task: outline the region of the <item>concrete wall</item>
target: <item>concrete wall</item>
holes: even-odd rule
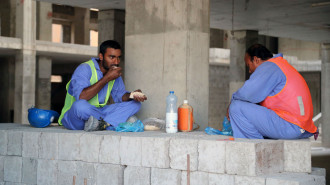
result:
[[[285,38],[279,38],[278,41],[278,51],[279,53],[283,53],[285,55],[293,56],[297,56],[299,61],[300,60],[320,60],[321,56],[321,47],[320,43],[304,41],[297,40]]]
[[[209,126],[213,128],[220,129],[222,129],[222,122],[226,114],[227,108],[230,102],[228,97],[229,91],[229,65],[227,64],[217,64],[211,63],[209,69]]]
[[[187,155],[189,155],[189,172],[191,185],[227,184],[232,185],[242,185],[247,184],[260,185],[291,184],[325,185],[325,177],[324,173],[316,175],[317,170],[311,168],[311,161],[310,142],[306,140],[257,140],[239,139],[227,142],[228,136],[211,136],[201,132],[167,134],[163,131],[135,133],[119,133],[111,131],[94,132],[74,131],[67,130],[62,127],[51,127],[40,129],[34,128],[27,125],[11,124],[0,124],[0,184],[45,184],[60,185],[73,184],[73,177],[76,176],[76,184],[83,184],[84,180],[89,184],[102,185],[106,184],[121,185],[166,185],[186,185],[188,169]]]

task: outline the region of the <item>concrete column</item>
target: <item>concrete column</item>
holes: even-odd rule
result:
[[[90,13],[89,9],[83,8],[75,7],[74,30],[74,42],[75,44],[79,44],[90,45],[90,32],[89,27],[90,17]]]
[[[122,49],[122,56],[120,65],[123,69],[123,73],[122,76],[124,80],[125,78],[125,57],[124,59],[125,51],[125,11],[121,10],[111,9],[113,10],[100,10],[98,14],[98,40],[99,46],[103,41],[108,40],[115,40],[121,45]]]
[[[36,91],[36,106],[37,108],[46,109],[50,109],[51,107],[51,81],[52,61],[50,57],[40,56],[38,58],[37,74]]]
[[[51,84],[50,77],[51,79],[52,62],[51,58],[43,56],[38,56],[37,64],[36,95],[36,107],[43,109],[51,109]],[[37,38],[40,40],[51,41],[52,37],[52,21],[51,17],[52,11],[52,4],[45,2],[37,2]]]
[[[146,93],[148,99],[143,105],[138,117],[142,119],[149,117],[154,117],[165,118],[166,106],[166,98],[170,90],[174,90],[178,100],[178,105],[182,104],[184,99],[188,99],[194,110],[194,114],[195,122],[201,125],[201,129],[205,128],[208,124],[208,99],[209,89],[208,74],[209,64],[208,60],[209,50],[209,0],[162,1],[146,0],[142,2],[137,0],[126,0],[126,24],[125,51],[126,84],[127,90],[134,90],[140,88]]]
[[[37,18],[36,16],[37,22],[37,38],[38,40],[51,41],[52,39],[52,5],[51,3],[43,2],[38,1],[37,4]]]
[[[22,50],[18,51],[16,56],[15,77],[15,101],[14,118],[14,122],[28,124],[27,115],[27,111],[31,106],[35,105],[35,79],[36,53],[35,49],[36,31],[36,2],[33,0],[16,0],[16,37],[17,37],[22,39]]]
[[[326,43],[328,44],[322,44],[322,54],[321,52],[322,60],[321,82],[321,101],[322,121],[322,145],[325,147],[330,147],[330,111],[329,113],[330,107],[330,57],[330,43]]]
[[[248,76],[248,71],[246,71],[246,66],[244,61],[245,53],[246,49],[253,44],[258,42],[258,33],[257,31],[253,31],[247,30],[249,31],[241,31],[227,32],[231,35],[229,35],[230,43],[230,74],[229,95],[230,100],[232,95],[232,94],[240,88],[244,83]]]
[[[62,25],[63,27],[63,43],[70,43],[72,42],[72,38],[71,35],[72,37],[71,30],[72,26],[70,25]]]

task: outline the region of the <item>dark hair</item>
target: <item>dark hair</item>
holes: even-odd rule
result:
[[[253,61],[253,57],[256,56],[258,58],[263,59],[261,60],[266,60],[273,57],[273,54],[264,46],[260,44],[255,44],[251,46],[246,50],[246,53],[251,57],[251,61]]]
[[[102,42],[101,46],[100,44],[99,53],[101,53],[103,56],[105,53],[107,48],[120,49],[121,49],[121,48],[120,44],[116,41],[112,40],[108,40],[103,42]]]

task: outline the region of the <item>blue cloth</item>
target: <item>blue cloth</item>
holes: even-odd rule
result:
[[[108,123],[115,127],[120,123],[125,122],[131,116],[137,113],[140,109],[141,103],[133,100],[126,102],[122,102],[122,96],[126,93],[130,93],[125,90],[125,86],[121,77],[116,79],[111,92],[111,95],[115,103],[116,104],[107,105],[101,108],[98,108],[88,103],[88,101],[79,98],[80,95],[84,88],[90,87],[90,79],[92,74],[90,66],[88,64],[82,63],[76,69],[71,79],[71,82],[68,90],[71,95],[74,96],[77,101],[75,101],[70,109],[64,115],[62,120],[63,126],[68,129],[75,130],[83,130],[85,121],[92,115],[98,119],[102,118]],[[99,102],[104,103],[108,87],[107,83],[100,91],[98,94]],[[103,73],[101,71],[96,58],[92,58],[96,69],[98,78],[99,80],[103,77]]]
[[[265,107],[258,105],[261,102],[268,96],[272,96],[280,92],[284,87],[286,83],[286,76],[278,66],[271,62],[265,62],[258,66],[255,71],[239,90],[233,93],[231,103],[229,109],[229,114],[234,136],[236,138],[241,138],[262,139],[265,137],[276,139],[293,139],[309,137],[314,135],[306,131],[302,134],[301,128],[280,118],[275,112]],[[279,54],[274,57],[284,56]]]

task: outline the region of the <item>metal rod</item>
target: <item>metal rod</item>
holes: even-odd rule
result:
[[[191,155],[187,154],[187,185],[190,185],[190,156]]]
[[[76,181],[76,176],[73,176],[73,185],[75,185]]]

